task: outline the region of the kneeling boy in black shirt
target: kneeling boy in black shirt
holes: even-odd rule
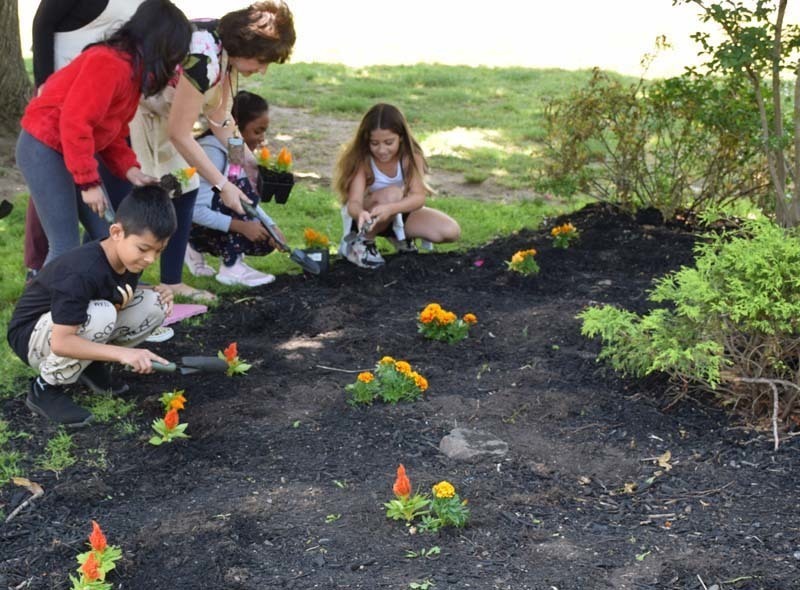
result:
[[[92,420],[92,414],[72,401],[63,386],[80,381],[96,392],[109,391],[118,394],[128,390],[127,385],[114,384],[108,362],[117,362],[139,373],[152,373],[151,361],[166,362],[163,358],[148,350],[135,347],[162,323],[172,309],[172,293],[168,288],[136,289],[140,274],[158,257],[176,228],[174,208],[166,192],[158,186],[137,187],[120,203],[106,239],[89,243],[65,253],[47,264],[27,286],[16,306],[8,327],[8,342],[17,355],[39,373],[26,397],[26,405],[35,412],[53,421],[69,427],[84,426]]]

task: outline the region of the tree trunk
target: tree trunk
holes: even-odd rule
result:
[[[26,72],[20,45],[19,24],[17,0],[1,0],[0,5],[0,60],[0,132],[7,134],[16,132],[23,112],[31,93],[31,84]]]

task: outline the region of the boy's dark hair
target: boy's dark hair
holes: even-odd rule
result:
[[[168,0],[145,0],[138,8],[131,18],[126,22],[107,39],[103,43],[130,54],[133,60],[134,69],[141,77],[140,90],[145,97],[159,93],[175,75],[175,69],[184,59],[188,53],[193,27],[181,10]]]
[[[130,194],[123,199],[116,211],[115,222],[121,225],[126,236],[134,234],[141,235],[148,231],[161,241],[170,238],[175,231],[177,226],[175,210],[168,193],[158,185],[150,185],[139,187],[134,187]]]
[[[266,100],[262,97],[254,93],[245,90],[241,90],[235,95],[231,113],[240,131],[244,129],[249,123],[268,111],[269,106]]]

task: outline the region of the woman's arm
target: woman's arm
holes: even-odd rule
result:
[[[168,121],[168,131],[170,139],[177,150],[190,166],[195,167],[199,175],[208,181],[210,185],[222,188],[220,196],[226,206],[243,215],[240,199],[250,200],[221,173],[213,164],[193,136],[193,130],[194,124],[202,110],[204,97],[183,75],[177,85]]]

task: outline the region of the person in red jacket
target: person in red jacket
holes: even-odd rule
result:
[[[186,16],[168,0],[145,0],[129,20],[105,41],[88,47],[66,66],[49,77],[40,94],[30,102],[23,116],[16,151],[17,163],[25,178],[49,242],[48,262],[80,244],[79,220],[91,235],[100,235],[108,200],[102,185],[95,156],[99,157],[113,174],[138,186],[154,183],[156,179],[142,173],[136,156],[127,143],[128,125],[134,115],[141,95],[152,96],[163,89],[188,52],[192,29]]]

